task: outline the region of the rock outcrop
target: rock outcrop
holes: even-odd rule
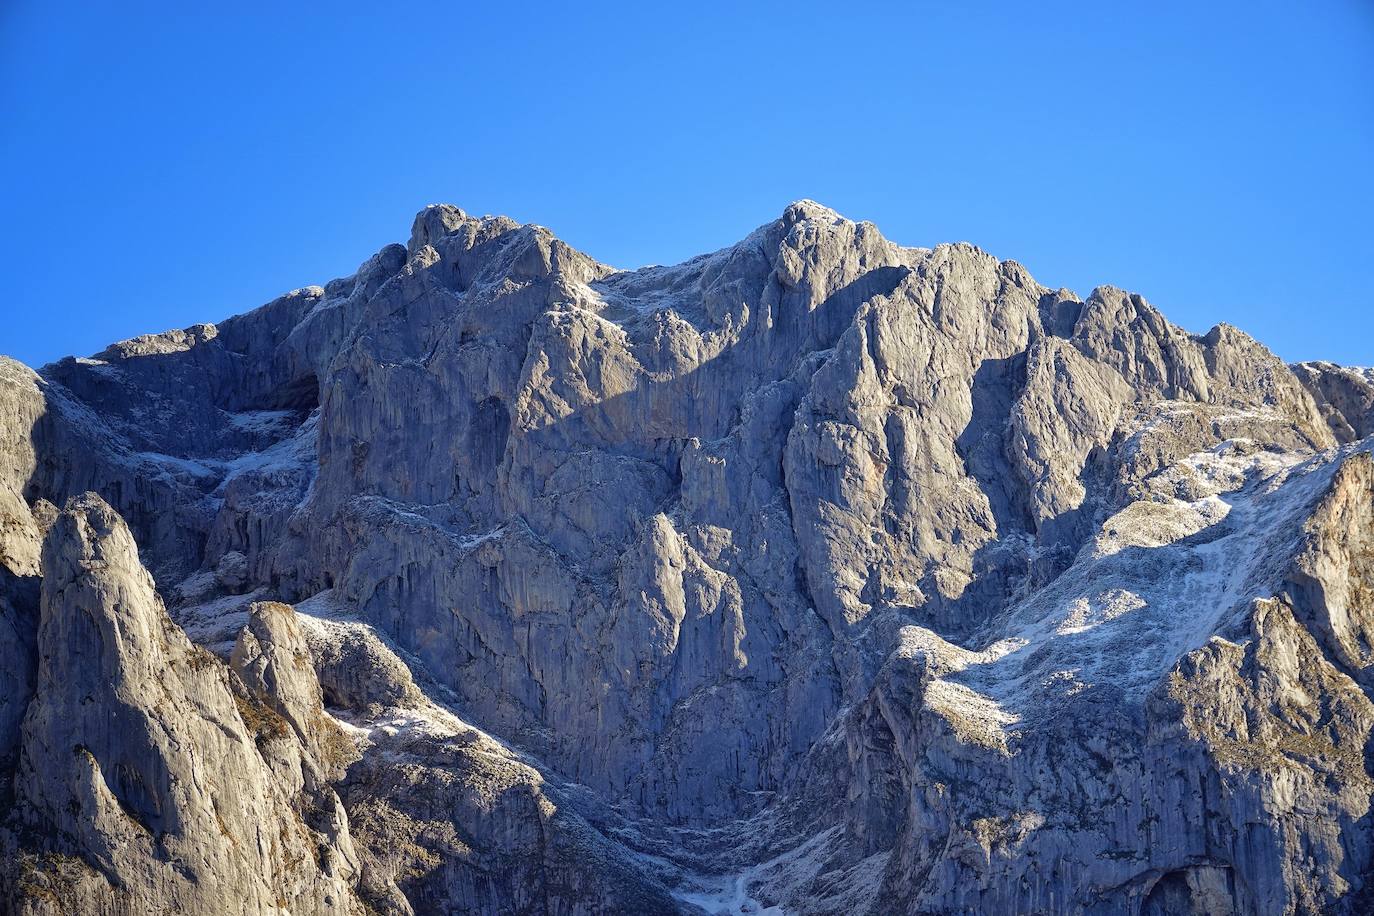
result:
[[[350,277],[299,290],[227,322],[134,339],[39,371],[0,361],[0,801],[7,863],[0,888],[17,911],[130,912],[251,912],[712,913],[1357,913],[1374,899],[1369,748],[1374,725],[1373,384],[1369,372],[1316,363],[1289,367],[1235,327],[1189,335],[1139,296],[1104,286],[1082,299],[967,244],[910,249],[806,200],[734,245],[675,266],[619,271],[575,251],[544,229],[437,205],[418,214],[406,245],[388,245]]]
[[[1374,434],[1374,369],[1341,367],[1328,362],[1309,362],[1295,365],[1292,370],[1316,400],[1334,435],[1342,442],[1356,441]]]
[[[274,773],[263,747],[289,740],[295,753],[306,753],[278,725],[277,712],[250,693],[236,693],[228,668],[184,636],[167,617],[125,522],[94,494],[73,498],[49,531],[42,552],[42,610],[37,633],[37,672],[23,724],[6,849],[9,909],[19,913],[344,913],[361,912],[352,895],[349,870],[302,820],[294,787]]]

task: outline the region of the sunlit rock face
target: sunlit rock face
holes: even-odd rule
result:
[[[573,250],[544,229],[436,205],[350,277],[299,290],[231,320],[132,340],[40,370],[0,360],[0,892],[6,910],[34,914],[213,913],[1361,913],[1373,906],[1370,754],[1374,716],[1374,374],[1318,362],[1290,368],[1235,327],[1191,336],[1135,294],[1101,287],[1082,300],[968,244],[909,249],[807,200],[731,247],[675,266],[619,271]]]

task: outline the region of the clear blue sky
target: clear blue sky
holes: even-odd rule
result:
[[[321,4],[164,4],[0,0],[0,351],[37,365],[67,353],[92,353],[117,338],[231,316],[289,289],[347,274],[384,243],[406,239],[414,211],[438,200],[547,225],[571,244],[620,267],[669,262],[733,242],[799,197],[813,197],[909,246],[963,240],[1025,264],[1041,283],[1086,291],[1104,282],[1139,291],[1193,332],[1229,320],[1288,357],[1374,364],[1374,1],[1126,3],[1099,2],[826,4],[489,3]]]

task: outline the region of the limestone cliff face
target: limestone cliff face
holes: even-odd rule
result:
[[[1342,442],[1358,441],[1374,433],[1374,369],[1367,368],[1359,369],[1338,366],[1327,362],[1310,362],[1294,365],[1293,371],[1316,400],[1334,435]]]
[[[316,859],[317,838],[303,820],[295,790],[273,774],[262,746],[289,738],[273,732],[272,711],[250,696],[236,696],[228,668],[193,643],[166,616],[125,522],[98,496],[72,499],[45,539],[42,558],[42,610],[37,635],[37,672],[19,740],[19,761],[14,776],[14,811],[6,848],[10,909],[34,913],[259,912],[355,913],[348,864],[323,853]]]
[[[514,912],[843,912],[1284,913],[1360,911],[1370,873],[1371,563],[1370,378],[1326,363],[1288,367],[1235,327],[1189,335],[1136,295],[1104,287],[1081,299],[966,244],[911,249],[805,200],[732,247],[673,266],[621,272],[573,250],[544,229],[437,205],[351,277],[300,290],[226,322],[136,339],[34,371],[0,362],[0,769],[6,781],[7,899],[40,913],[52,889],[76,886],[77,912],[124,912],[143,904],[207,913],[230,892],[246,911]],[[236,813],[214,807],[222,785],[235,785]],[[248,842],[249,824],[276,840]]]

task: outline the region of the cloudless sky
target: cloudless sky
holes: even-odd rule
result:
[[[962,240],[1023,263],[1042,284],[1086,292],[1107,283],[1140,292],[1192,332],[1228,320],[1290,358],[1374,364],[1374,0],[1153,2],[661,3],[173,3],[0,1],[0,351],[35,365],[134,335],[229,317],[290,289],[346,275],[385,243],[406,240],[415,210],[438,201],[548,226],[569,243],[617,267],[672,262],[734,242],[802,196],[814,198],[908,246]]]

